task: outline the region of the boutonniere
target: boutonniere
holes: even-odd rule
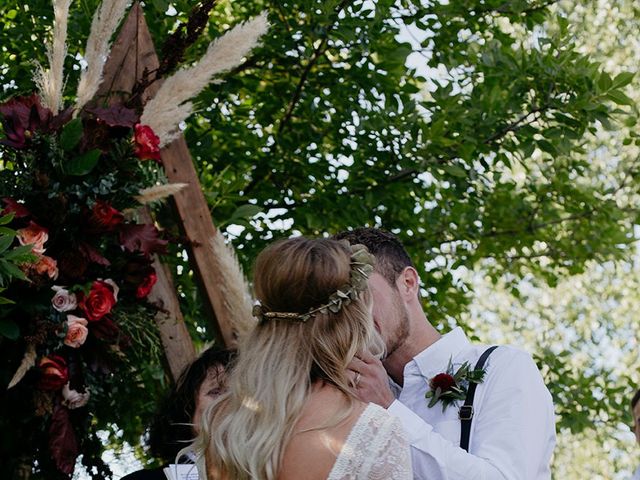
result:
[[[451,359],[445,372],[437,374],[429,380],[430,391],[425,394],[425,398],[429,400],[428,407],[430,408],[440,401],[444,412],[447,407],[459,400],[464,401],[466,397],[469,383],[482,383],[486,372],[485,368],[476,369],[472,369],[469,362],[464,362],[454,373]]]

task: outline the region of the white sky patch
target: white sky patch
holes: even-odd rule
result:
[[[169,5],[165,13],[165,15],[172,17],[177,15],[178,12],[177,11],[173,4],[169,4]]]

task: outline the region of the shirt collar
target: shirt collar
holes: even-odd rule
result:
[[[413,360],[406,366],[415,365],[418,369],[421,375],[427,378],[431,377],[437,373],[444,372],[450,360],[455,358],[457,354],[470,346],[470,343],[461,327],[457,327],[445,335],[413,358]]]

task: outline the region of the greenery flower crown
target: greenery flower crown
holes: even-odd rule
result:
[[[254,306],[252,314],[262,322],[272,319],[305,322],[307,321],[318,313],[324,314],[331,313],[336,314],[345,306],[349,304],[358,297],[358,293],[367,289],[367,281],[374,268],[375,258],[368,250],[366,246],[359,244],[349,245],[351,250],[350,265],[351,270],[349,283],[342,286],[335,292],[329,296],[329,301],[304,313],[290,312],[282,312],[266,311],[264,306],[259,303]]]

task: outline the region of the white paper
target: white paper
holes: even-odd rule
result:
[[[198,472],[196,465],[192,464],[172,464],[163,469],[164,472],[168,480],[199,480]]]

